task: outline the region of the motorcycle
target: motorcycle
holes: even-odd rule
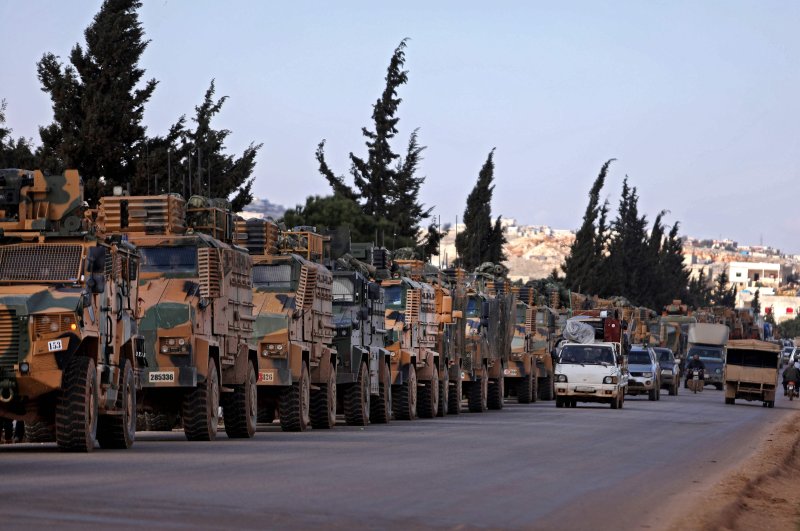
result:
[[[790,380],[787,384],[787,394],[791,402],[795,397],[800,398],[800,389],[796,386],[796,382]]]
[[[687,383],[689,388],[693,393],[702,392],[704,385],[704,370],[695,368],[697,369],[690,369],[689,374],[687,377]]]

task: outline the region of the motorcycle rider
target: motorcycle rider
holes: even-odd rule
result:
[[[692,370],[697,369],[701,370],[701,377],[704,376],[705,370],[705,366],[697,353],[695,353],[690,361],[686,365],[686,378],[688,383],[689,376]]]
[[[794,381],[796,387],[800,382],[800,362],[795,362],[795,364],[788,367],[784,370],[783,374],[783,378],[784,396],[788,394],[788,381]]]

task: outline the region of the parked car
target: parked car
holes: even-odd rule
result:
[[[662,347],[658,347],[653,349],[658,357],[658,361],[660,368],[661,387],[668,390],[669,396],[677,395],[680,384],[681,373],[680,368],[680,363],[675,357],[671,349]]]
[[[633,345],[627,355],[629,377],[627,389],[627,394],[631,395],[648,394],[648,398],[652,401],[659,400],[661,383],[660,372],[660,368],[657,356],[652,347],[639,345]]]

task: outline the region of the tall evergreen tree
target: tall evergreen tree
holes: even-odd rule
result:
[[[142,6],[138,0],[105,0],[93,21],[84,32],[86,49],[77,43],[70,53],[70,64],[64,66],[53,53],[46,53],[37,64],[38,75],[43,91],[49,94],[53,104],[54,123],[39,130],[42,141],[41,158],[49,171],[60,171],[67,167],[77,168],[84,176],[87,199],[92,203],[102,193],[97,182],[102,175],[109,185],[123,185],[132,181],[136,172],[136,163],[146,133],[142,122],[144,107],[155,89],[157,80],[151,79],[140,85],[145,72],[138,64],[147,44],[137,10]]]
[[[586,208],[582,224],[576,235],[564,263],[561,267],[565,275],[564,283],[567,288],[580,292],[596,292],[597,284],[598,257],[602,252],[602,244],[599,238],[606,237],[598,234],[598,228],[595,224],[600,218],[604,226],[606,222],[607,205],[600,206],[600,192],[603,188],[610,164],[616,159],[609,159],[603,165],[589,192],[589,202]]]
[[[680,224],[676,222],[672,227],[665,240],[660,253],[658,273],[661,280],[660,288],[657,292],[653,307],[660,308],[670,303],[672,299],[677,298],[685,301],[688,297],[689,273],[684,265],[683,256],[683,243],[678,233]]]
[[[464,216],[465,230],[457,235],[455,244],[462,267],[468,270],[472,270],[487,261],[499,262],[505,259],[502,249],[505,238],[499,216],[493,225],[491,215],[491,203],[494,187],[493,183],[494,175],[494,163],[493,158],[495,150],[494,147],[489,153],[487,158],[479,173],[478,179],[474,187],[468,196]]]
[[[0,100],[0,168],[12,168],[33,169],[36,165],[33,151],[30,140],[20,137],[15,139],[12,135],[13,130],[6,126],[6,118],[5,113],[7,106],[6,100]]]
[[[757,317],[760,313],[761,308],[760,297],[760,290],[757,289],[751,302],[751,307],[754,313]]]
[[[318,146],[316,154],[320,172],[331,186],[335,194],[357,201],[366,214],[373,217],[380,242],[394,241],[402,246],[414,245],[420,228],[420,222],[430,216],[430,209],[425,209],[418,199],[419,188],[426,178],[416,175],[422,152],[426,147],[419,145],[417,129],[411,134],[404,157],[394,151],[390,143],[396,137],[398,120],[397,111],[402,100],[398,95],[398,89],[408,81],[408,71],[404,70],[406,38],[394,50],[387,71],[384,90],[373,106],[372,120],[373,128],[361,128],[367,150],[366,159],[350,153],[352,187],[345,182],[345,178],[333,172],[326,161],[323,140]]]
[[[687,303],[695,309],[708,306],[711,304],[711,289],[708,285],[708,280],[705,274],[704,268],[701,268],[697,278],[692,278],[688,284],[688,294]]]
[[[711,298],[714,305],[721,306],[733,309],[735,305],[736,293],[735,286],[728,288],[727,286],[729,278],[726,271],[723,270],[717,277],[714,288],[711,294]]]

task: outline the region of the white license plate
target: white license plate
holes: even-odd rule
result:
[[[576,386],[575,390],[576,392],[589,393],[593,393],[595,392],[595,388],[591,387],[583,386]]]
[[[516,369],[504,369],[504,375],[509,376],[518,376],[519,371]]]
[[[148,379],[149,383],[175,382],[175,373],[171,371],[157,371],[155,372],[150,372],[148,375]]]
[[[50,352],[63,350],[63,344],[61,339],[56,340],[48,341],[48,349]]]
[[[265,370],[267,371],[259,371],[259,381],[264,382],[274,382],[275,380],[275,376],[274,371],[270,370]]]

